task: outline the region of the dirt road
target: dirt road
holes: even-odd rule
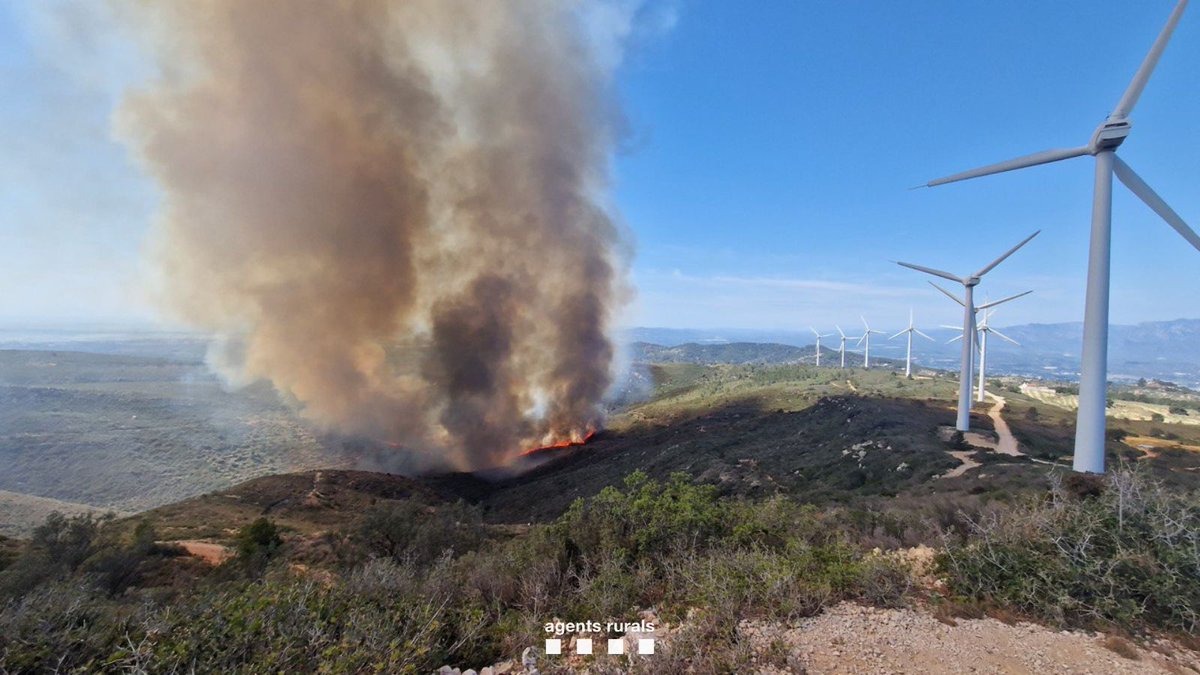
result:
[[[787,628],[777,624],[743,623],[741,630],[756,648],[764,648],[777,640],[786,646],[793,659],[810,673],[919,673],[923,675],[970,673],[1175,673],[1200,669],[1200,655],[1170,643],[1155,643],[1156,650],[1101,635],[1078,631],[1061,631],[1029,623],[1006,624],[991,618],[950,620],[954,625],[943,623],[925,611],[908,609],[879,609],[843,603]],[[787,672],[773,669],[761,669],[763,673]]]
[[[939,478],[954,478],[962,475],[967,471],[982,465],[971,457],[975,451],[969,450],[967,451],[946,451],[952,456],[960,461],[960,465],[942,474]]]
[[[233,556],[233,551],[225,546],[209,542],[194,540],[185,540],[164,543],[177,545],[186,551],[188,555],[199,558],[212,565],[218,565]]]
[[[995,448],[997,452],[1012,456],[1020,456],[1024,454],[1019,449],[1018,444],[1001,412],[1006,404],[1006,398],[989,393],[987,395],[996,401],[996,405],[992,407],[988,414],[992,421],[998,437],[998,442]]]

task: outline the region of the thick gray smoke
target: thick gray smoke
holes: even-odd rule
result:
[[[169,305],[184,319],[220,335],[211,358],[233,379],[268,379],[311,420],[336,431],[400,443],[463,470],[501,464],[528,447],[579,437],[601,422],[600,400],[609,384],[613,349],[606,331],[622,288],[617,231],[600,202],[617,117],[608,95],[608,68],[585,35],[575,6],[560,0],[441,0],[298,2],[287,0],[192,0],[140,5],[128,13],[156,37],[161,76],[126,98],[119,126],[164,191],[153,247]]]

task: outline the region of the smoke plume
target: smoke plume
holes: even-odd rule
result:
[[[557,0],[441,0],[306,2],[283,0],[191,0],[140,5],[131,14],[156,40],[160,76],[125,99],[119,126],[164,192],[152,248],[169,306],[181,317],[218,335],[209,359],[235,381],[269,380],[310,419],[329,430],[394,442],[435,457],[437,463],[468,470],[503,463],[524,448],[581,436],[600,422],[600,400],[609,384],[613,348],[606,332],[622,287],[618,232],[601,202],[617,117],[608,95],[609,74],[571,4]]]

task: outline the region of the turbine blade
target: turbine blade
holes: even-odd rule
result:
[[[952,338],[945,343],[949,344],[959,340],[963,338],[961,334]]]
[[[1129,165],[1114,155],[1114,171],[1120,180],[1124,184],[1183,237],[1196,248],[1200,251],[1200,236],[1184,222],[1182,218],[1151,188],[1133,170]]]
[[[951,175],[928,182],[926,186],[931,187],[964,180],[1053,162],[1089,154],[1089,146],[1047,150]]]
[[[994,328],[989,328],[989,331],[998,337],[1013,344],[1013,345],[1020,346],[1019,342],[1018,342],[1007,336],[1002,333]]]
[[[938,326],[941,328],[948,329],[957,330],[961,331],[963,327],[943,324]]]
[[[1124,119],[1131,113],[1144,89],[1186,7],[1188,0],[1180,0],[1173,10],[1160,34],[1159,34],[1110,117],[1114,119]]]
[[[898,265],[902,266],[936,276],[937,276],[960,283],[962,283],[962,278],[947,272],[913,264],[896,261]]]
[[[867,335],[865,333],[864,335],[859,337],[856,346],[862,345],[864,340],[867,339]]]
[[[819,337],[820,337],[820,334],[814,328],[810,326],[810,331],[815,335]]]
[[[835,327],[840,335],[844,339],[847,337],[840,327],[840,326],[835,324]]]
[[[977,307],[977,311],[984,310],[1027,295],[1034,291],[1030,290],[995,301],[983,304]]]
[[[977,272],[974,276],[981,277],[994,268],[1014,253],[1039,234],[1039,229],[1012,248],[988,265]]]
[[[893,335],[888,338],[890,340],[900,336],[909,331],[907,330],[903,330]]]
[[[913,328],[915,329],[912,330],[917,334],[931,341],[935,340],[918,329]]]
[[[938,290],[954,301],[961,306],[965,306],[964,302],[956,296],[947,290],[936,284],[930,281],[929,283]]]
[[[865,316],[861,315],[860,314],[860,319],[861,319],[865,327],[867,332],[870,332],[871,330],[865,318]]]

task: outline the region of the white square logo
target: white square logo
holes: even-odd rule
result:
[[[617,638],[608,640],[608,648],[607,653],[611,655],[619,655],[624,653],[624,643],[623,639]]]
[[[545,639],[545,653],[548,655],[557,655],[561,654],[561,639]]]
[[[640,638],[638,641],[638,654],[650,655],[654,654],[655,642],[653,638]]]
[[[576,642],[576,653],[582,655],[589,655],[593,653],[592,639],[588,638],[579,638]]]

